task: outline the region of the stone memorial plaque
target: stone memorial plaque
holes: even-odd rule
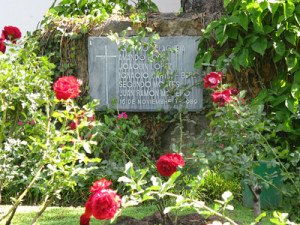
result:
[[[89,80],[90,96],[94,99],[100,99],[99,110],[103,106],[111,107],[112,100],[116,98],[119,111],[156,111],[162,109],[164,110],[169,108],[169,103],[173,100],[168,98],[165,88],[160,88],[166,79],[166,75],[157,75],[157,71],[163,72],[163,63],[154,61],[149,58],[147,53],[148,49],[142,47],[141,51],[132,51],[128,53],[125,48],[119,51],[117,44],[106,37],[88,37],[88,52]],[[186,36],[178,36],[176,37],[161,37],[160,40],[156,40],[159,52],[163,52],[169,48],[176,49],[178,53],[170,53],[168,58],[169,74],[175,73],[172,85],[192,85],[199,81],[200,77],[191,79],[190,75],[195,73],[199,74],[200,70],[195,70],[193,66],[195,58],[197,54],[197,44],[196,40],[200,37]],[[203,98],[202,89],[196,86],[184,93],[186,106],[189,111],[201,110],[203,103]],[[143,41],[147,41],[146,37]]]

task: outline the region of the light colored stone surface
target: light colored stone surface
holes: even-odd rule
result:
[[[167,110],[174,99],[168,97],[166,88],[161,88],[167,78],[172,79],[173,84],[179,86],[188,85],[194,87],[182,94],[185,98],[186,108],[190,111],[197,111],[202,109],[203,96],[202,95],[202,88],[196,85],[199,81],[200,70],[193,69],[194,61],[197,54],[197,36],[175,36],[173,37],[167,36],[154,41],[158,44],[157,49],[161,54],[165,54],[168,48],[177,50],[177,53],[169,53],[167,62],[168,66],[168,74],[159,75],[156,73],[163,72],[164,62],[160,61],[154,61],[148,54],[148,48],[142,48],[141,51],[135,51],[127,52],[125,48],[120,51],[118,50],[119,46],[106,37],[89,37],[88,41],[89,57],[89,82],[90,94],[93,99],[100,99],[99,109],[103,106],[112,107],[111,103],[114,98],[117,98],[118,109],[122,111],[150,111]],[[141,40],[148,44],[148,37]],[[189,77],[196,74],[196,78]],[[174,75],[174,78],[169,78]]]

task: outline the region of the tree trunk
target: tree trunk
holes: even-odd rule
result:
[[[183,12],[187,12],[202,13],[206,12],[211,13],[215,13],[217,12],[224,13],[223,0],[181,0],[181,7],[183,8]]]
[[[249,188],[253,195],[253,200],[254,206],[253,204],[254,210],[254,217],[257,218],[261,213],[260,196],[260,195],[262,191],[263,187],[257,184],[255,185],[248,185]],[[257,225],[261,225],[261,220],[260,220],[255,224]]]

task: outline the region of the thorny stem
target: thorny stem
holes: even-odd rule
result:
[[[23,198],[27,195],[28,192],[34,184],[38,178],[44,166],[43,160],[42,159],[40,164],[41,164],[38,168],[38,170],[35,176],[31,182],[22,194],[17,200],[7,213],[0,218],[0,222],[4,219],[12,212],[16,209],[21,202]]]
[[[6,118],[7,109],[6,108],[3,112],[2,122],[1,123],[0,138],[0,143],[1,149],[3,147],[2,142],[4,130],[5,126]]]
[[[24,197],[26,196],[28,192],[34,184],[39,177],[42,171],[45,164],[44,160],[45,160],[47,155],[46,154],[47,151],[45,151],[41,160],[40,161],[37,172],[31,182],[27,187],[20,197],[17,200],[7,213],[0,218],[0,222],[4,219],[11,213],[16,210],[19,205]],[[49,104],[50,104],[49,101],[47,101],[48,103],[46,106],[46,111],[48,119],[47,129],[46,134],[48,134],[49,134],[50,131],[51,119],[52,112],[54,111],[55,105],[53,105],[53,107],[50,111]],[[49,146],[50,142],[50,138],[49,135],[48,136],[46,143],[46,146]],[[48,96],[46,96],[46,100],[49,100],[48,99]],[[13,215],[11,218],[12,219]]]
[[[38,219],[50,204],[53,202],[55,196],[54,194],[48,202],[49,195],[47,195],[47,196],[39,212],[38,212],[31,225],[35,225]]]

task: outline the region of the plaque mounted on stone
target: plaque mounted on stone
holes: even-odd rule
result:
[[[169,108],[169,103],[173,100],[167,97],[166,89],[161,87],[166,78],[166,75],[157,75],[158,71],[162,72],[163,68],[163,63],[152,60],[148,56],[148,48],[142,48],[141,51],[135,51],[127,52],[125,48],[119,51],[118,45],[106,37],[88,37],[88,54],[89,82],[90,96],[94,99],[100,100],[99,110],[104,106],[111,107],[112,100],[116,98],[119,111],[152,111],[165,110]],[[168,74],[174,74],[173,85],[193,85],[199,82],[200,76],[190,76],[195,73],[200,74],[200,70],[195,70],[193,66],[195,58],[197,54],[197,44],[196,40],[200,37],[188,36],[177,36],[175,37],[161,37],[157,42],[159,52],[164,52],[169,48],[177,50],[177,53],[170,53],[167,61],[169,70]],[[184,93],[185,100],[185,107],[190,111],[202,110],[203,100],[203,96],[202,89],[196,85],[191,89]],[[147,37],[142,40],[147,42]]]

